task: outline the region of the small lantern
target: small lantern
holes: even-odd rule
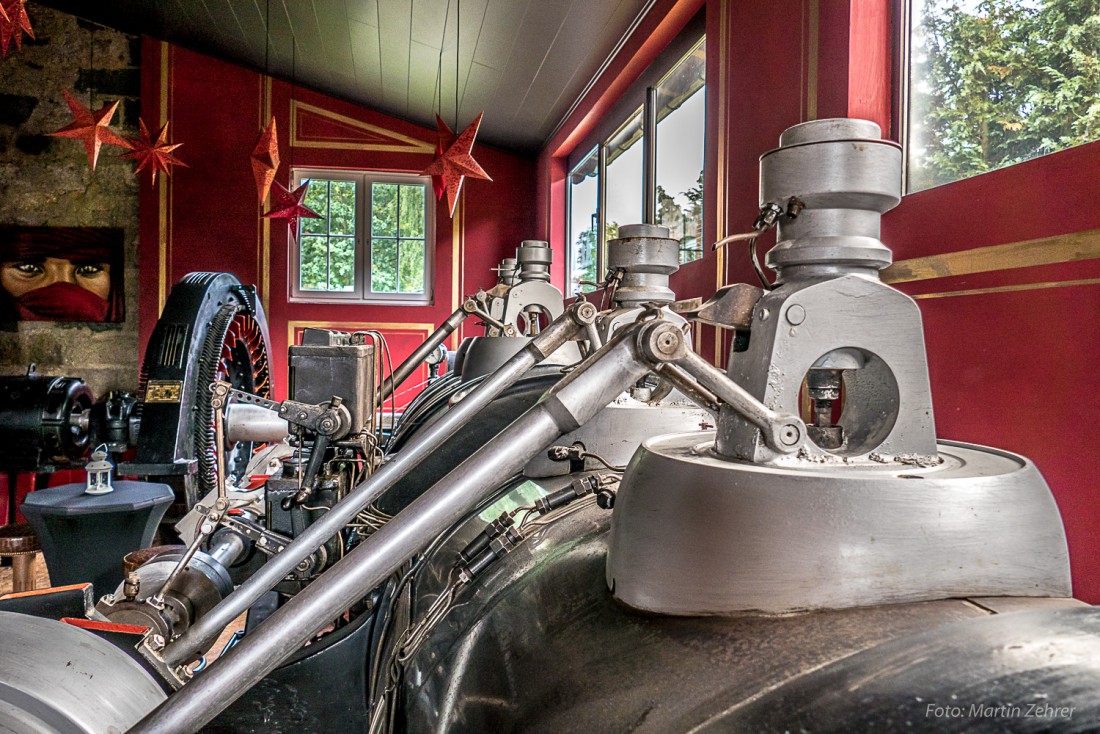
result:
[[[111,475],[114,464],[107,459],[106,445],[102,445],[91,454],[91,461],[86,465],[87,481],[85,493],[91,495],[102,495],[114,491],[111,481]]]

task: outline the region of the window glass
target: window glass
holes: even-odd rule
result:
[[[363,300],[381,299],[423,303],[430,290],[428,279],[431,251],[428,245],[430,234],[428,178],[398,174],[338,171],[297,171],[294,179],[300,184],[309,178],[310,186],[304,202],[322,216],[318,219],[300,219],[297,243],[297,285],[294,297]]]
[[[702,257],[703,174],[705,123],[705,42],[701,40],[692,50],[657,86],[656,179],[656,222],[670,228],[671,236],[681,241],[681,263],[690,262]]]
[[[607,142],[606,183],[606,211],[605,222],[609,239],[617,237],[619,225],[638,223],[643,222],[643,187],[644,183],[643,166],[643,116],[640,109]]]
[[[425,289],[425,218],[426,186],[421,184],[403,184],[385,182],[372,184],[372,243],[371,290],[378,293],[423,293]]]
[[[908,126],[908,190],[918,191],[996,169],[1100,138],[1100,11],[1095,0],[911,0],[910,87]]]
[[[587,292],[593,290],[592,285],[581,285],[582,282],[594,283],[599,280],[597,255],[598,241],[598,199],[599,189],[598,166],[598,149],[594,149],[569,175],[569,227],[570,257],[569,261],[570,275],[570,294],[580,291]]]
[[[300,223],[299,248],[299,289],[303,291],[344,292],[354,291],[356,183],[352,181],[311,179],[303,203],[319,214],[321,218],[301,218]]]

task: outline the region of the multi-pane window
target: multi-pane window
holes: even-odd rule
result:
[[[322,216],[300,219],[295,264],[293,298],[309,300],[354,300],[368,302],[396,302],[424,303],[430,301],[431,237],[431,209],[428,205],[430,180],[419,176],[362,172],[295,170],[295,183],[310,182],[304,203]]]
[[[635,109],[618,128],[593,149],[586,149],[573,159],[568,178],[569,270],[570,290],[588,290],[605,276],[606,242],[618,236],[618,226],[649,221],[669,227],[673,237],[681,241],[681,263],[702,258],[703,169],[705,126],[705,38],[700,38],[657,83],[652,98],[655,109],[648,124],[644,106]],[[655,176],[648,176],[645,169],[645,152],[648,139],[654,162]],[[648,218],[644,204],[648,192],[654,205]]]
[[[908,152],[908,190],[917,191],[986,172],[1100,138],[1100,6],[1093,0],[910,0]]]
[[[599,149],[593,149],[569,175],[569,230],[571,234],[569,269],[572,285],[586,291],[593,289],[593,284],[601,280],[598,270],[600,239],[598,232],[599,225],[598,208],[599,186]]]
[[[703,257],[702,228],[702,204],[704,155],[703,144],[705,109],[705,43],[702,39],[692,50],[657,86],[658,116],[656,142],[656,205],[657,223],[670,227],[672,236],[681,241],[681,262],[690,262]]]

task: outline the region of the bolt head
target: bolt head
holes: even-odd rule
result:
[[[780,441],[786,446],[793,446],[797,444],[800,439],[800,432],[797,426],[793,424],[784,425],[780,430]]]

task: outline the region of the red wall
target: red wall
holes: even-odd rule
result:
[[[395,363],[400,361],[458,306],[462,295],[495,284],[494,267],[524,239],[535,237],[535,162],[478,144],[473,152],[494,181],[467,180],[453,222],[444,201],[436,206],[433,303],[425,306],[381,306],[290,303],[288,228],[284,222],[261,221],[249,157],[270,114],[276,116],[282,162],[276,178],[288,186],[291,166],[419,172],[432,160],[435,131],[291,85],[170,45],[145,38],[143,54],[143,115],[150,126],[169,120],[171,141],[184,144],[177,152],[189,167],[174,169],[171,178],[141,192],[141,269],[145,282],[140,301],[141,344],[146,344],[168,288],[186,273],[196,270],[227,271],[258,287],[267,312],[272,342],[272,363],[277,395],[285,397],[287,348],[305,326],[381,330],[387,337]],[[426,367],[407,381],[402,403],[414,396],[409,387],[426,378]],[[292,101],[296,104],[297,144],[291,145]]]
[[[1062,512],[1069,542],[1076,597],[1100,604],[1100,505],[1094,486],[1100,476],[1100,454],[1084,439],[1091,423],[1093,397],[1100,385],[1095,368],[1100,356],[1100,196],[1100,143],[1096,143],[906,197],[898,208],[884,217],[882,238],[900,261],[1095,230],[1069,262],[1032,265],[1057,240],[1043,241],[991,264],[988,272],[950,277],[950,261],[932,263],[918,279],[897,286],[916,297],[923,315],[939,436],[1015,450],[1034,460],[1047,479]],[[748,229],[757,212],[758,156],[774,147],[786,126],[833,115],[873,119],[897,140],[896,6],[888,0],[777,0],[765,3],[707,0],[707,137],[705,193],[705,236],[708,242]],[[540,222],[563,261],[566,250],[564,172],[559,160],[571,152],[572,130],[567,126],[540,156]],[[680,297],[709,296],[722,282],[756,282],[743,244],[727,253],[710,253],[673,276],[672,285]],[[569,121],[578,128],[592,123],[587,114],[610,105],[615,80],[602,81]],[[696,345],[699,352],[724,366],[729,339],[704,326]],[[682,4],[666,2],[653,11],[672,19]],[[649,28],[668,28],[660,17],[646,19]],[[770,234],[758,244],[762,254],[775,242]],[[621,63],[609,73],[623,74]]]

